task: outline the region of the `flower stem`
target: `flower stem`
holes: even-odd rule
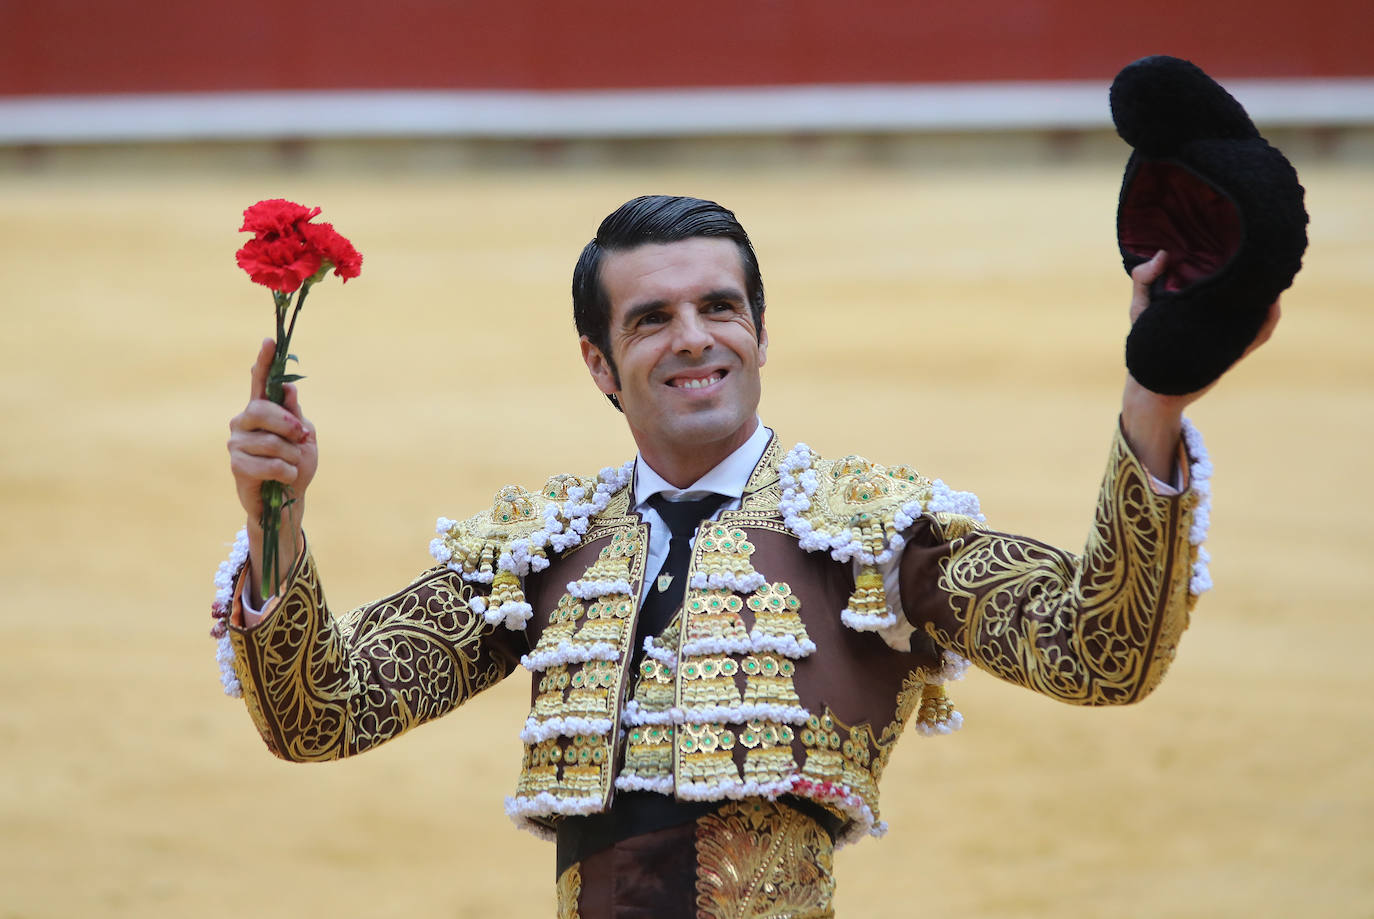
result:
[[[288,486],[276,481],[265,481],[261,487],[262,510],[260,523],[263,533],[261,595],[264,600],[276,594],[281,578],[279,553],[282,510],[292,502]],[[266,393],[269,400],[279,405],[285,403],[284,380],[290,345],[290,339],[301,304],[309,285],[304,285],[298,295],[289,328],[286,323],[286,310],[291,301],[290,293],[273,291],[276,326],[276,347],[267,382]]]

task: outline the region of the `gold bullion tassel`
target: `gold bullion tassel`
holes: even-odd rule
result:
[[[508,571],[500,570],[493,577],[491,592],[488,602],[488,609],[498,609],[508,603],[525,604],[525,599],[519,578],[514,574]]]
[[[855,616],[880,618],[888,614],[886,595],[882,577],[875,566],[867,565],[862,568],[856,578],[856,587],[849,600],[848,608]]]
[[[954,708],[942,685],[937,683],[926,683],[923,688],[917,718],[918,724],[930,732],[945,733],[949,731]]]

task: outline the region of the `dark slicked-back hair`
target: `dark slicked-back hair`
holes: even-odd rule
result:
[[[720,237],[734,241],[739,252],[748,300],[757,334],[762,334],[765,303],[763,283],[756,255],[746,232],[731,211],[714,202],[690,197],[657,195],[639,197],[625,203],[602,221],[595,237],[583,250],[574,269],[572,288],[574,322],[579,336],[584,336],[602,352],[618,382],[618,372],[610,348],[610,303],[600,279],[600,268],[605,253],[633,249],[646,244],[665,244],[701,237]]]

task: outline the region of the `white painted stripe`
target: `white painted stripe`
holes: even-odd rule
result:
[[[1019,129],[1098,129],[1110,127],[1106,85],[1095,82],[802,86],[689,90],[527,91],[347,91],[0,97],[0,144],[289,138],[402,137],[508,138],[658,137],[826,132],[992,131]],[[1374,78],[1286,80],[1237,80],[1226,83],[1263,129],[1270,127],[1374,123]]]

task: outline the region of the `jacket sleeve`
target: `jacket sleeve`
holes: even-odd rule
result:
[[[524,634],[487,622],[471,609],[471,599],[485,594],[486,586],[470,584],[445,567],[430,569],[402,591],[336,618],[329,613],[316,569],[308,550],[301,554],[288,576],[273,609],[253,628],[230,627],[235,664],[250,714],[268,747],[280,758],[298,762],[331,760],[361,752],[449,711],[512,673],[525,646]]]
[[[961,655],[1000,678],[1075,705],[1111,705],[1135,702],[1156,688],[1171,661],[1196,599],[1190,588],[1200,546],[1193,524],[1203,483],[1196,481],[1181,496],[1160,496],[1151,489],[1149,474],[1131,451],[1118,427],[1099,495],[1093,525],[1081,557],[1031,539],[987,530],[967,517],[940,513],[923,518],[910,538],[901,563],[901,593],[910,619],[941,647]]]

